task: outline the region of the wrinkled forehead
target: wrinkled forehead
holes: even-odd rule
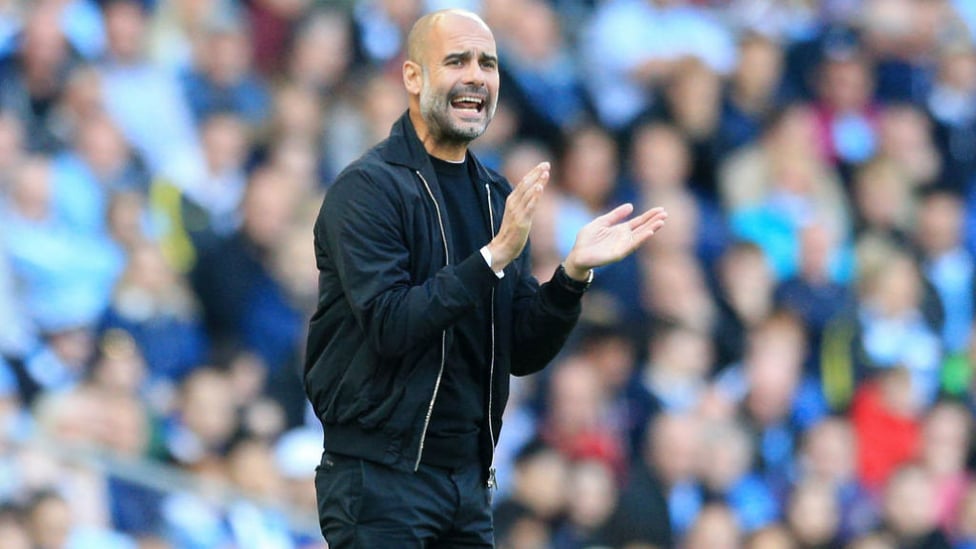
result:
[[[459,53],[468,52],[478,55],[483,54],[496,55],[496,44],[492,33],[485,23],[475,16],[462,13],[445,13],[437,17],[433,23],[428,38],[428,48],[429,60],[436,61],[451,53]]]

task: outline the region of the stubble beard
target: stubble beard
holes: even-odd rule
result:
[[[452,119],[450,111],[450,97],[456,95],[454,89],[446,96],[438,96],[434,91],[430,83],[428,71],[425,66],[422,70],[423,78],[423,87],[420,94],[420,114],[427,124],[432,136],[436,140],[442,143],[456,145],[466,145],[483,134],[494,114],[495,106],[493,98],[489,97],[489,103],[483,107],[488,111],[483,123],[478,125],[468,124],[456,124]]]

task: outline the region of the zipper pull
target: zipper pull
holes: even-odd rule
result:
[[[489,470],[489,476],[487,482],[488,489],[489,488],[497,491],[497,487],[496,470],[493,466]]]

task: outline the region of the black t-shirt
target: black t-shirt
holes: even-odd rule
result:
[[[479,433],[485,419],[485,415],[490,354],[490,304],[487,298],[479,307],[462,317],[453,328],[453,343],[447,351],[443,373],[427,432],[421,462],[442,467],[458,467],[479,458]],[[452,263],[458,263],[479,250],[491,240],[489,221],[485,213],[487,197],[485,190],[477,186],[469,171],[469,161],[462,163],[450,163],[431,157],[444,200],[441,205],[451,223],[444,229],[449,232],[453,247],[451,251]]]

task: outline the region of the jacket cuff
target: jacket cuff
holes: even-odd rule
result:
[[[486,295],[490,292],[490,289],[498,286],[500,279],[486,263],[480,252],[475,252],[458,264],[455,272],[468,290],[471,295],[479,297]]]
[[[582,296],[584,292],[570,287],[569,285],[560,280],[560,276],[566,277],[565,273],[561,272],[561,264],[548,283],[544,284],[541,290],[545,295],[546,301],[551,305],[566,312],[576,311],[580,306]]]

